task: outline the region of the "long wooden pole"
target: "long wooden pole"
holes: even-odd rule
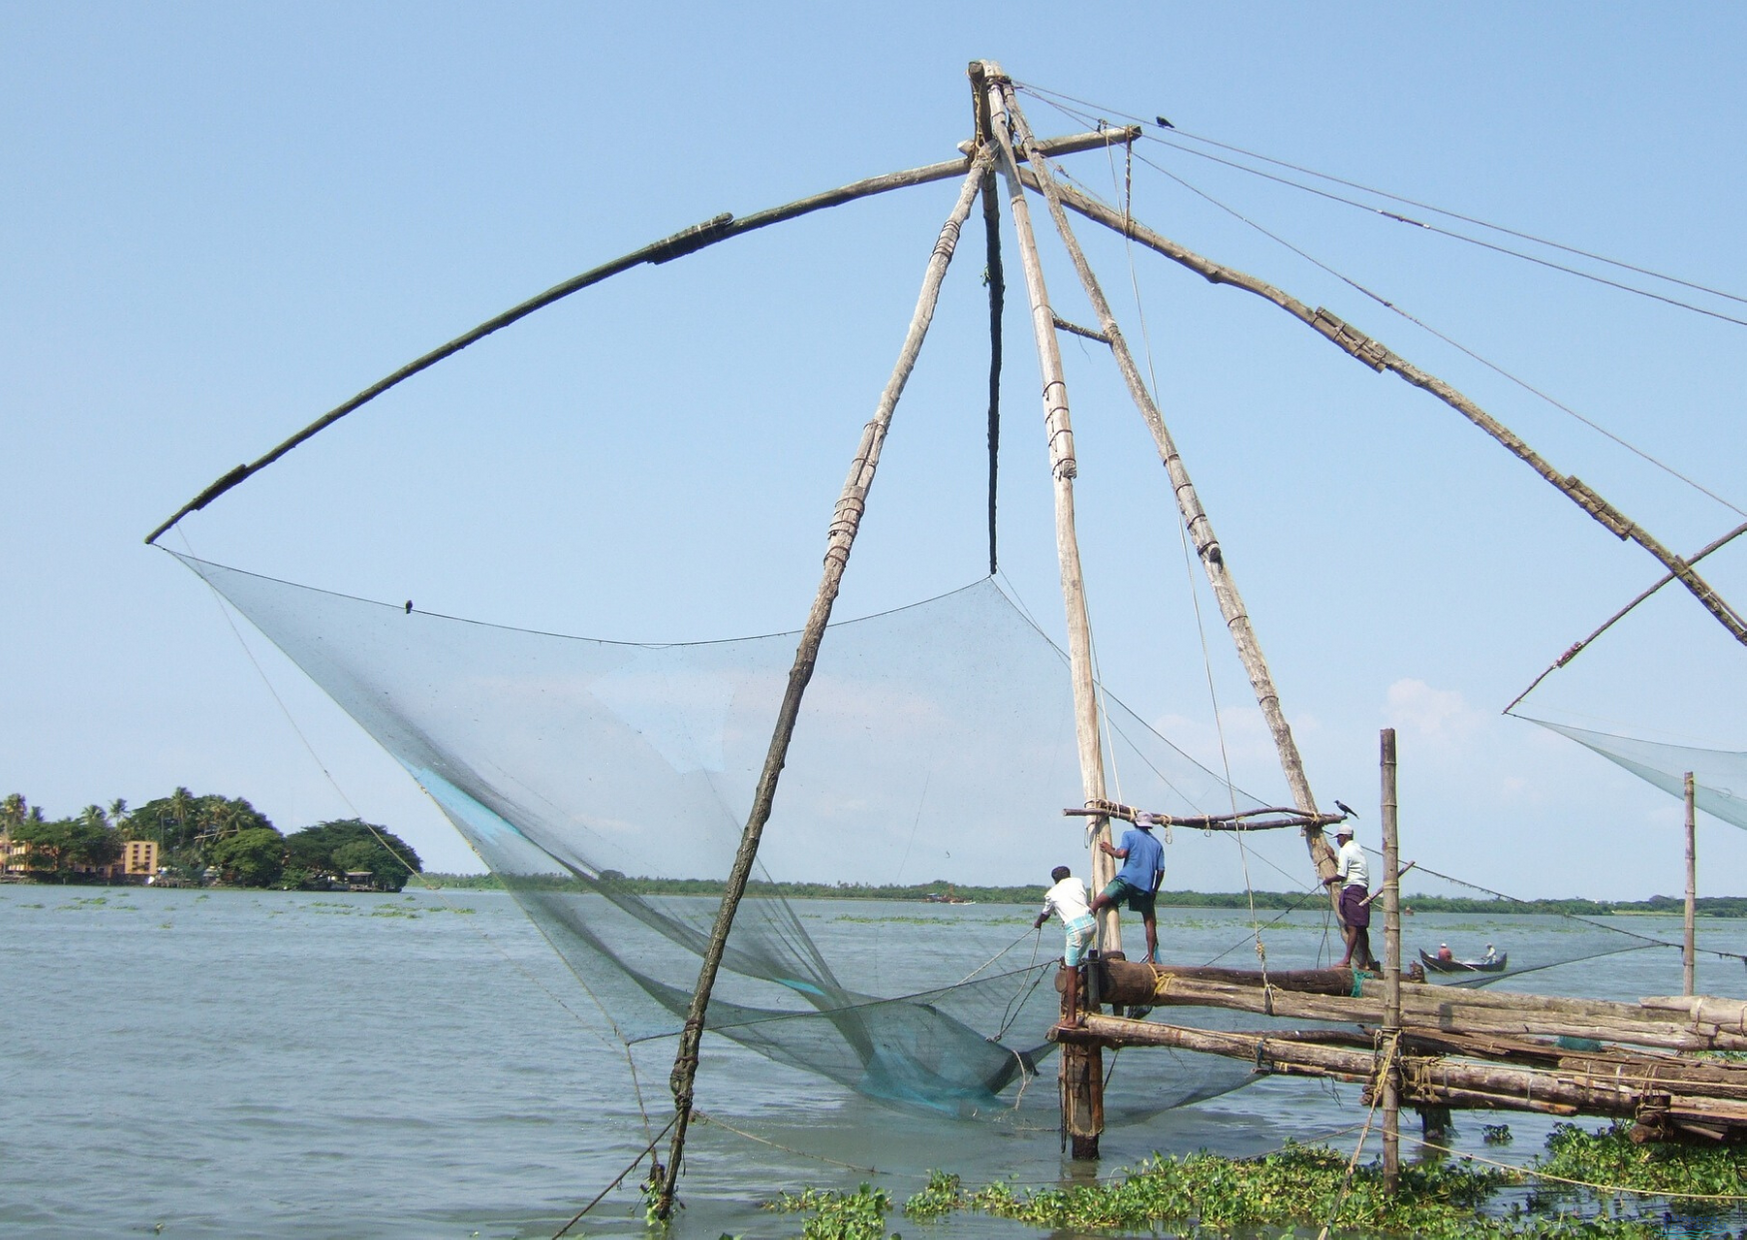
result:
[[[1381,827],[1383,850],[1384,956],[1384,1019],[1381,1036],[1390,1058],[1383,1077],[1383,1168],[1386,1192],[1395,1193],[1399,1175],[1399,1110],[1400,1076],[1398,1057],[1402,1024],[1401,1005],[1401,965],[1396,732],[1392,727],[1381,731]]]
[[[1019,135],[1030,162],[1027,179],[1039,188],[1097,316],[1130,395],[1145,420],[1170,479],[1182,518],[1204,568],[1239,658],[1248,674],[1257,703],[1269,728],[1295,804],[1302,814],[1313,816],[1319,813],[1291,729],[1282,709],[1271,673],[1237,586],[1177,446],[1117,324],[1108,301],[1068,221],[1060,185],[1048,169],[1041,147],[1020,120]],[[1335,877],[1338,864],[1319,824],[1307,823],[1302,830],[1320,881],[1326,883]],[[1338,909],[1338,887],[1329,886],[1330,899]]]
[[[1140,243],[1217,284],[1229,285],[1256,294],[1303,322],[1339,348],[1375,370],[1392,372],[1408,383],[1432,394],[1480,428],[1620,539],[1635,542],[1656,558],[1736,640],[1747,646],[1747,621],[1685,561],[1575,476],[1562,474],[1515,434],[1458,389],[1411,363],[1323,308],[1312,309],[1276,287],[1246,273],[1216,263],[1159,234],[1069,185],[1058,187],[1064,202],[1076,211]],[[1022,175],[1026,182],[1042,190],[1037,171],[1027,168]]]
[[[1696,949],[1695,936],[1696,895],[1696,831],[1695,777],[1692,771],[1684,773],[1685,884],[1683,962],[1683,995],[1690,996],[1695,994]]]
[[[1067,390],[1055,325],[1011,134],[1013,122],[1005,76],[995,62],[982,61],[971,63],[972,86],[987,93],[991,135],[1006,184],[1028,292],[1043,381],[1042,393],[1054,488],[1058,559],[1066,615],[1078,748],[1084,796],[1088,805],[1105,800],[1105,780],[1091,652],[1090,628],[1075,522],[1074,485],[1077,469]],[[1093,890],[1101,891],[1114,875],[1114,864],[1097,845],[1111,837],[1108,817],[1094,818],[1091,839]],[[1118,950],[1121,943],[1118,912],[1113,908],[1101,913],[1100,942],[1105,950]]]
[[[740,899],[744,894],[764,827],[770,815],[792,733],[869,494],[895,407],[914,367],[936,307],[941,284],[989,161],[986,155],[975,159],[931,254],[916,307],[896,363],[872,418],[865,426],[828,530],[823,574],[798,647],[749,816],[703,960],[669,1080],[678,1114],[655,1213],[664,1220],[671,1212],[693,1104],[693,1086],[709,1000]]]
[[[197,511],[337,421],[421,371],[529,315],[579,291],[645,263],[662,264],[730,238],[865,197],[964,175],[972,165],[969,156],[864,179],[740,218],[726,212],[570,278],[514,306],[419,357],[334,408],[250,464],[239,465],[208,486],[149,533],[144,541],[149,545],[188,514]],[[1131,132],[1126,128],[1112,128],[1045,141],[1043,147],[1050,155],[1095,149],[1123,139]]]

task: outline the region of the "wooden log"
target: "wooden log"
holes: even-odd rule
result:
[[[329,426],[409,378],[516,321],[588,287],[646,263],[664,263],[719,242],[808,214],[874,195],[965,175],[971,167],[970,158],[944,161],[861,180],[739,218],[724,213],[574,276],[512,307],[417,358],[331,410],[253,462],[236,467],[222,476],[151,531],[144,540],[149,546],[185,516],[200,509]],[[1045,154],[1067,154],[1129,141],[1137,128],[1113,127],[1041,142]]]
[[[1351,996],[1354,975],[1347,969],[1269,970],[1265,976],[1259,971],[1200,966],[1168,966],[1118,960],[1102,960],[1089,967],[1098,969],[1100,993],[1108,1003],[1120,1006],[1151,1005],[1165,978],[1196,980],[1257,989],[1267,982],[1282,990],[1312,994]]]
[[[1405,1056],[1401,1060],[1401,1101],[1425,1109],[1447,1106],[1516,1110],[1559,1115],[1588,1114],[1628,1116],[1650,1106],[1687,1123],[1747,1128],[1747,1101],[1716,1096],[1715,1087],[1700,1081],[1673,1083],[1631,1077],[1505,1066],[1439,1057]],[[1057,1029],[1052,1035],[1066,1045],[1159,1046],[1214,1054],[1255,1063],[1259,1071],[1375,1083],[1381,1065],[1375,1052],[1302,1042],[1290,1035],[1272,1036],[1199,1029],[1092,1014],[1079,1029]]]
[[[702,963],[669,1078],[676,1111],[667,1167],[654,1208],[658,1218],[670,1217],[693,1105],[693,1088],[709,1001],[739,903],[755,863],[762,832],[770,816],[792,734],[855,539],[896,405],[914,367],[938,302],[939,290],[988,162],[975,159],[930,256],[918,300],[898,358],[873,415],[866,424],[829,526],[822,576],[796,652],[749,814]]]
[[[1170,479],[1182,519],[1199,556],[1274,743],[1295,804],[1300,813],[1314,820],[1319,813],[1270,672],[1242,599],[1187,469],[1148,387],[1143,380],[1101,288],[1074,235],[1063,207],[1064,191],[1048,169],[1040,146],[1032,140],[1012,97],[1010,84],[1003,84],[1013,114],[1021,123],[1020,137],[1032,158],[1026,182],[1042,192],[1078,275],[1092,303],[1126,386],[1148,427]],[[1321,882],[1334,878],[1337,863],[1318,822],[1305,822],[1302,831]],[[1338,893],[1331,890],[1330,899],[1338,915]]]
[[[1710,1024],[1663,1019],[1635,1005],[1520,995],[1490,995],[1441,987],[1403,987],[1402,1018],[1405,1027],[1533,1037],[1573,1036],[1676,1050],[1747,1049],[1747,1039]],[[1213,1006],[1286,1017],[1380,1026],[1384,1005],[1375,981],[1364,981],[1364,997],[1348,998],[1233,985],[1189,978],[1162,976],[1153,999],[1154,1005]]]
[[[1452,385],[1422,370],[1321,307],[1314,310],[1274,286],[1238,270],[1217,264],[1149,229],[1073,187],[1057,185],[1056,191],[1066,205],[1218,284],[1226,284],[1260,296],[1312,328],[1335,345],[1375,370],[1392,372],[1411,385],[1428,392],[1472,422],[1620,539],[1633,541],[1659,561],[1737,641],[1747,646],[1747,622],[1684,560],[1575,476],[1561,473],[1517,435]],[[1027,168],[1021,174],[1030,187],[1048,195],[1037,169]]]
[[[973,91],[986,95],[993,152],[1004,177],[1023,267],[1042,376],[1042,393],[1054,491],[1057,552],[1067,626],[1077,742],[1084,797],[1088,804],[1105,799],[1105,772],[1101,746],[1097,692],[1092,665],[1090,627],[1075,519],[1074,480],[1078,473],[1067,388],[1054,321],[1011,133],[1011,94],[1003,90],[1007,78],[993,61],[978,61],[969,66]],[[1111,839],[1108,819],[1095,819],[1091,839],[1093,891],[1102,891],[1114,875],[1113,860],[1101,848]],[[1100,946],[1107,951],[1121,948],[1120,923],[1116,908],[1100,913]]]

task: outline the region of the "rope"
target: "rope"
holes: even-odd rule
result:
[[[661,1131],[648,1141],[629,1165],[622,1171],[594,1198],[573,1216],[553,1235],[552,1240],[560,1240],[579,1221],[625,1179],[659,1143],[679,1119],[677,1113]],[[653,1170],[651,1178],[656,1178]]]
[[[867,1174],[885,1174],[876,1168],[847,1163],[819,1154],[792,1148],[735,1127],[718,1118],[694,1109],[692,1116],[693,1120],[700,1123],[714,1125],[744,1139],[800,1157],[812,1159],[844,1169]]]
[[[1397,1032],[1391,1039],[1388,1049],[1382,1058],[1376,1079],[1372,1085],[1372,1100],[1359,1140],[1347,1165],[1337,1197],[1332,1207],[1327,1221],[1318,1234],[1317,1240],[1327,1240],[1350,1188],[1351,1179],[1368,1138],[1383,1091],[1383,1079],[1394,1059],[1398,1048],[1401,1034]]]
[[[1422,1139],[1419,1144],[1427,1148],[1454,1155],[1538,1179],[1610,1193],[1622,1193],[1661,1198],[1703,1201],[1736,1202],[1747,1201],[1747,1194],[1703,1193],[1653,1189],[1600,1183],[1569,1178],[1523,1166],[1505,1163],[1476,1154],[1459,1151]]]

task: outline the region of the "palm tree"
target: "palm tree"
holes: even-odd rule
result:
[[[113,826],[120,830],[124,830],[127,825],[128,817],[128,808],[127,801],[123,798],[117,798],[110,803],[108,810],[109,818]]]
[[[198,802],[190,790],[182,786],[178,786],[168,799],[167,814],[176,825],[177,831],[177,847],[184,845],[187,826],[198,808]],[[160,849],[164,848],[163,830],[164,816],[159,815],[159,841]]]
[[[105,811],[102,807],[96,804],[89,804],[81,812],[78,820],[83,826],[92,827],[109,828],[111,824]]]

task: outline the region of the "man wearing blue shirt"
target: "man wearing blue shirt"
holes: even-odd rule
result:
[[[1155,896],[1164,876],[1163,847],[1151,834],[1154,821],[1150,814],[1136,814],[1134,827],[1123,834],[1120,847],[1112,847],[1107,840],[1099,840],[1099,849],[1124,863],[1114,878],[1090,905],[1090,912],[1095,915],[1110,907],[1120,908],[1125,902],[1142,916],[1147,946],[1147,961],[1155,961],[1157,950]]]

